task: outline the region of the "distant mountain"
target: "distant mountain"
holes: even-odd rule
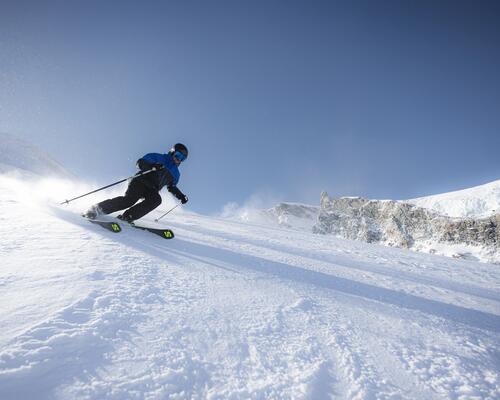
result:
[[[409,202],[386,200],[373,200],[361,198],[330,198],[327,193],[322,193],[321,204],[317,222],[313,228],[313,232],[323,234],[330,234],[344,238],[439,254],[494,263],[500,263],[500,213],[481,218],[468,217],[464,218],[455,218],[441,214],[431,209],[418,206]]]
[[[72,175],[55,160],[38,147],[18,137],[5,133],[0,133],[0,173],[4,173],[19,170],[35,175],[46,176],[56,176],[68,178]]]
[[[485,262],[500,263],[500,180],[484,185],[460,191],[403,201],[385,200],[373,200],[355,197],[330,198],[327,193],[322,193],[320,207],[295,203],[281,203],[269,209],[263,210],[246,210],[238,215],[237,219],[249,222],[272,224],[291,229],[333,235],[343,238],[404,248],[462,258],[476,259]]]

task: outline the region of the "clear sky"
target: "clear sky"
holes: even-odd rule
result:
[[[253,195],[263,199],[263,206],[278,200],[318,204],[321,190],[335,196],[358,195],[374,198],[410,198],[473,186],[500,178],[500,1],[355,1],[13,1],[2,1],[0,15],[0,131],[21,136],[41,146],[77,176],[103,184],[133,174],[136,159],[148,152],[165,152],[178,140],[190,147],[190,158],[181,168],[180,188],[191,198],[187,208],[204,213],[218,212],[227,202],[243,203]]]

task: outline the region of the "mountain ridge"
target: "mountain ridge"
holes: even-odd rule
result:
[[[262,210],[250,210],[246,209],[244,213],[236,214],[236,219],[260,223],[271,222],[278,226],[301,231],[305,230],[320,234],[329,234],[348,239],[376,243],[449,256],[457,258],[469,258],[490,263],[500,263],[499,236],[500,214],[496,212],[500,207],[500,180],[467,189],[409,200],[385,200],[367,199],[356,196],[347,196],[331,199],[326,192],[322,193],[319,207],[298,203],[282,202],[271,208]],[[420,225],[419,230],[411,231],[416,224]],[[412,220],[408,215],[412,215],[416,219]]]

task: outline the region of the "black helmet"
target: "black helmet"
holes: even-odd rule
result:
[[[184,144],[180,143],[176,143],[172,149],[171,152],[174,156],[181,161],[184,161],[188,156],[188,150],[186,146]]]

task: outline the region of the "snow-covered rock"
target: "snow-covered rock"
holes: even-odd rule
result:
[[[500,263],[499,217],[500,201],[500,179],[488,184],[460,191],[403,201],[389,200],[372,200],[356,197],[330,198],[325,192],[321,196],[320,206],[284,202],[268,209],[258,209],[250,207],[234,208],[230,216],[237,220],[323,234],[332,234],[342,238],[386,245],[433,253],[460,258],[468,258],[485,262]]]
[[[430,209],[417,206],[406,202],[387,200],[372,200],[361,198],[330,198],[327,193],[322,193],[320,210],[317,223],[313,227],[314,233],[330,234],[349,239],[364,241],[370,243],[378,243],[397,247],[421,250],[460,257],[471,257],[487,262],[500,263],[500,213],[483,218],[454,218],[440,214]],[[455,252],[452,246],[458,246]]]

